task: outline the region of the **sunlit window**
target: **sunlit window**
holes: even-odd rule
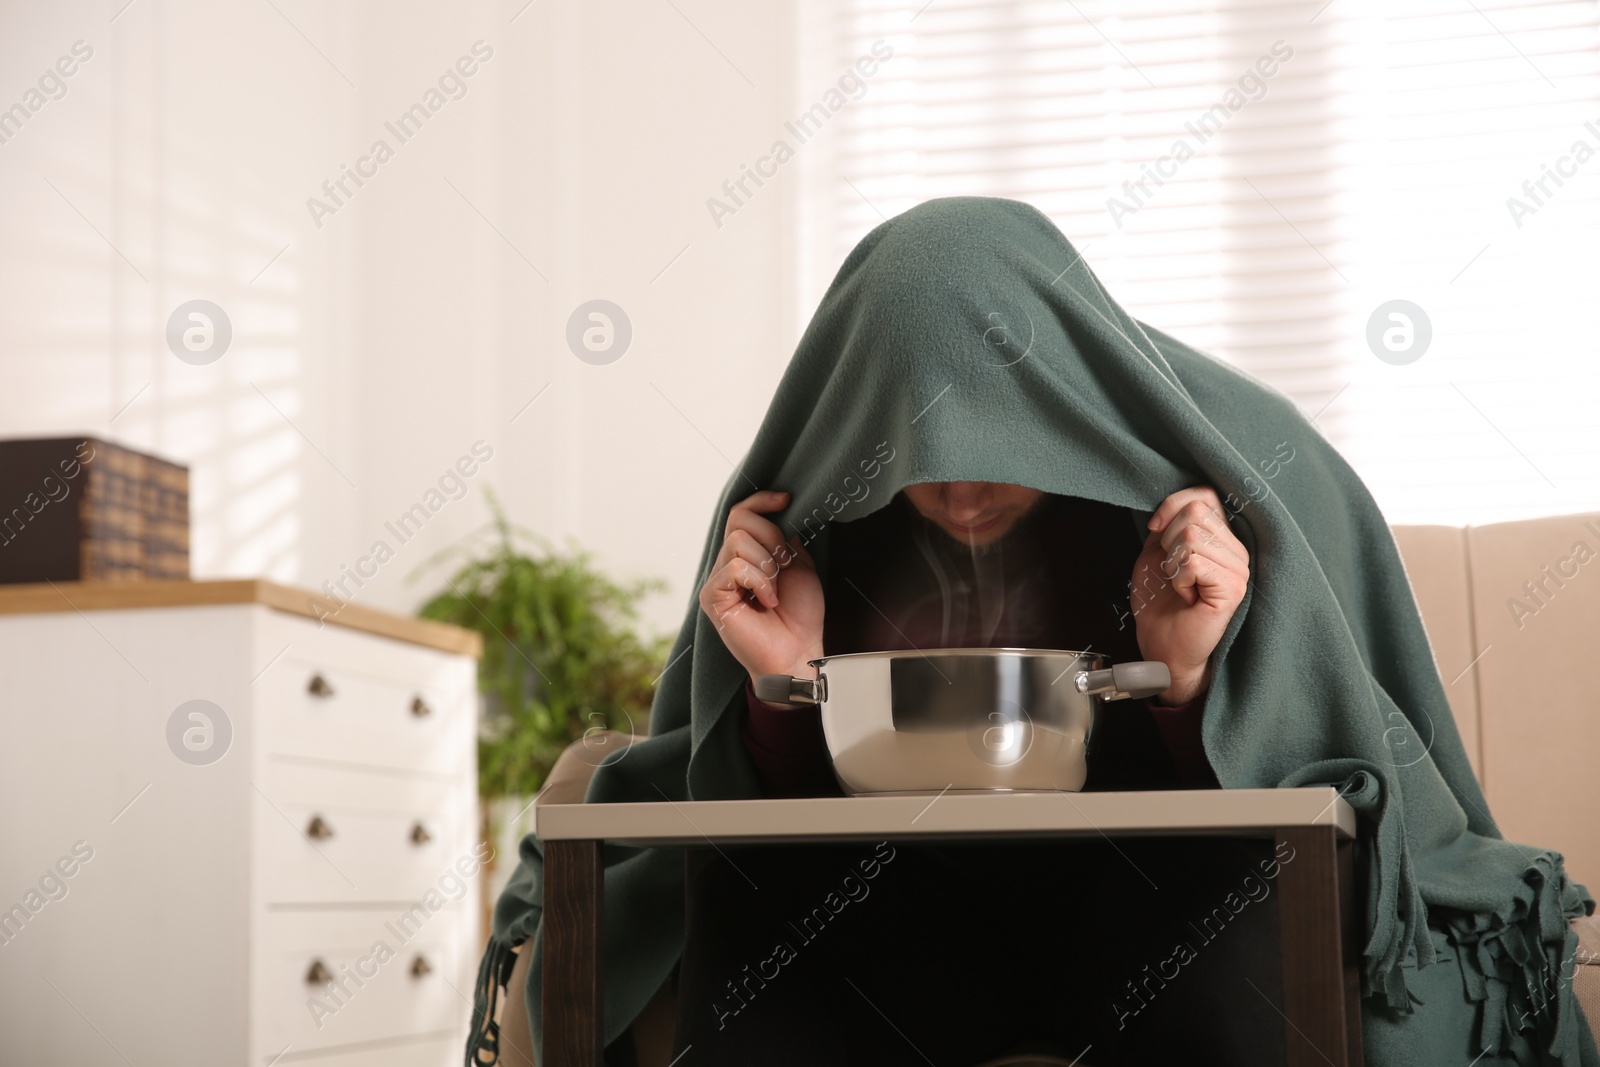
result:
[[[799,111],[816,101],[864,56],[893,50],[798,151],[807,177],[798,217],[801,257],[799,307],[810,310],[850,246],[880,220],[937,195],[1001,195],[1029,201],[1052,217],[1131,314],[1246,370],[1289,395],[1353,464],[1393,523],[1474,523],[1600,508],[1600,372],[1595,314],[1600,287],[1600,21],[1594,2],[1316,0],[1306,3],[1100,2],[973,3],[836,0],[804,7]]]

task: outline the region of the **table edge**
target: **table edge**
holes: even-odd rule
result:
[[[935,797],[839,797],[718,801],[534,804],[534,831],[541,840],[605,840],[623,844],[667,846],[794,841],[820,842],[894,838],[1059,837],[1102,835],[1262,835],[1283,827],[1331,826],[1344,839],[1356,836],[1356,812],[1332,785],[1288,789],[1192,790],[1093,793],[958,795]]]

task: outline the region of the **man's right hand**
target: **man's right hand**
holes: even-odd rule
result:
[[[759,491],[737,504],[730,511],[721,548],[708,579],[698,595],[701,608],[717,627],[727,648],[753,679],[762,674],[787,674],[807,678],[816,676],[808,661],[823,657],[824,594],[815,566],[798,534],[786,541],[777,525],[761,516],[788,505],[789,492]]]

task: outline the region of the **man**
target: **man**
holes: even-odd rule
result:
[[[753,706],[752,668],[795,669],[820,648],[910,647],[931,636],[984,644],[1036,632],[1051,646],[1168,662],[1174,690],[1100,722],[1090,769],[1094,788],[1163,788],[1205,771],[1224,789],[1335,786],[1358,815],[1363,1049],[1371,1067],[1432,1063],[1600,1065],[1600,1057],[1561,967],[1577,947],[1570,921],[1594,911],[1593,897],[1567,877],[1559,853],[1503,840],[1468,761],[1392,533],[1362,480],[1284,395],[1126,313],[1051,220],[1027,204],[983,197],[928,201],[874,228],[846,258],[795,351],[750,447],[719,496],[694,582],[719,601],[690,605],[659,683],[647,738],[595,770],[588,802],[733,800],[830,788],[801,709]],[[989,846],[815,852],[810,864],[752,854],[736,868],[713,851],[606,848],[605,1040],[622,1054],[630,1024],[661,988],[677,986],[681,1063],[774,1062],[836,1033],[856,1035],[884,1062],[979,1062],[1008,1051],[985,1044],[984,1017],[1030,1024],[1006,1038],[1061,1041],[1099,1034],[1085,1062],[1274,1063],[1285,1041],[1272,981],[1271,899],[1243,881],[1292,859],[1122,839],[1078,849]],[[480,973],[471,1050],[495,1051],[494,999],[523,958],[533,1044],[541,1040],[543,845],[531,834],[500,902]],[[911,1050],[896,1028],[912,1019],[949,1047]],[[1188,539],[1198,558],[1166,579],[1159,568]],[[1416,722],[1430,731],[1397,760],[1391,745]],[[815,933],[792,945],[779,928],[812,914]],[[836,895],[846,861],[871,894]],[[772,523],[798,560],[778,559],[779,542],[755,520]],[[735,560],[748,584],[711,581]],[[853,1044],[808,1061],[850,1063]],[[1046,496],[1011,521],[1006,515],[1033,491]],[[1179,744],[1182,723],[1198,724],[1199,745]],[[824,926],[816,900],[842,904]],[[789,491],[787,506],[751,492]]]

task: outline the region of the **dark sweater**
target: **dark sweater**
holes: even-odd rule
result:
[[[889,505],[858,521],[834,524],[829,531],[824,650],[827,655],[864,651],[969,647],[1012,647],[1095,651],[1114,663],[1140,659],[1128,586],[1143,543],[1125,508],[1075,497],[1048,495],[998,542],[976,553],[921,516],[901,493]],[[1102,703],[1095,720],[1086,791],[1216,787],[1218,783],[1205,758],[1199,734],[1205,694],[1186,704],[1167,709],[1150,700]],[[781,708],[759,701],[747,680],[743,740],[769,796],[842,795],[833,776],[817,707]]]

